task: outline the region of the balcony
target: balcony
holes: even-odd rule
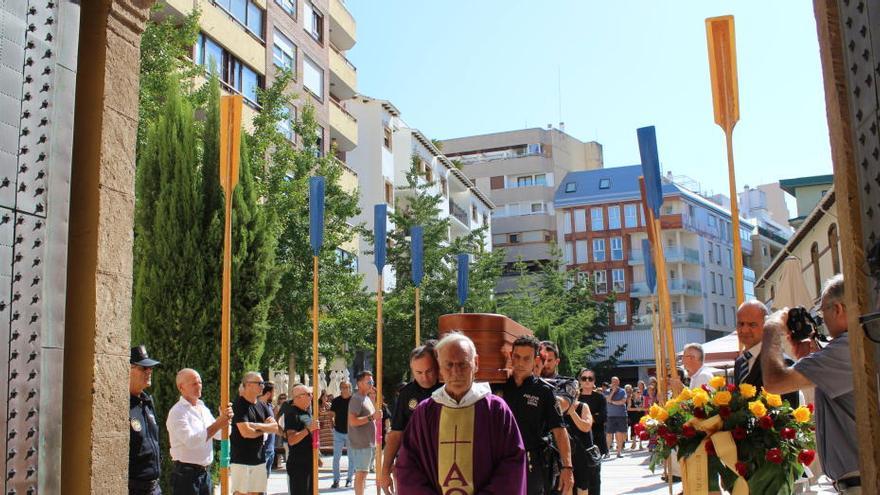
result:
[[[679,247],[668,247],[664,249],[664,256],[667,263],[686,263],[700,265],[699,251],[689,248]],[[640,250],[634,249],[629,252],[629,266],[640,265],[644,263],[644,253]]]
[[[682,326],[702,328],[704,323],[704,316],[699,313],[687,312],[672,315],[672,322],[674,326]],[[633,317],[633,328],[639,330],[652,328],[653,316],[654,315],[648,314]],[[657,319],[662,323],[662,316]]]
[[[335,142],[338,150],[345,151],[351,151],[357,146],[358,136],[357,120],[340,105],[337,101],[330,99],[329,111],[330,131],[331,142]]]
[[[466,227],[469,227],[469,216],[467,210],[459,205],[454,201],[450,199],[449,202],[449,214],[459,221],[463,225]]]
[[[670,295],[702,296],[701,284],[698,280],[684,279],[673,279],[669,281],[669,291]],[[629,292],[631,297],[647,297],[652,295],[647,286],[646,282],[636,282],[631,285]]]
[[[329,10],[330,14],[330,42],[341,50],[348,50],[352,48],[356,42],[356,24],[354,18],[345,6],[343,0],[330,0],[330,6]]]
[[[357,76],[356,67],[348,61],[346,57],[331,44],[329,57],[330,73],[330,91],[340,99],[345,100],[351,98],[356,94],[357,84]]]

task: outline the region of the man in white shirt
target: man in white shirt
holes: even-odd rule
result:
[[[166,424],[169,435],[171,457],[173,461],[172,482],[172,495],[211,495],[212,483],[210,473],[210,465],[213,459],[213,447],[212,440],[220,440],[222,429],[228,427],[233,414],[231,404],[227,405],[216,420],[200,398],[202,391],[202,383],[199,373],[192,369],[186,368],[177,372],[176,383],[181,395],[180,399],[171,409],[168,414]]]
[[[702,346],[698,343],[691,343],[684,346],[682,357],[682,363],[690,379],[689,389],[698,388],[708,384],[713,375],[711,371],[703,365],[704,357]]]

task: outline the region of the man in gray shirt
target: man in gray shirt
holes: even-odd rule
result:
[[[356,374],[356,391],[350,399],[348,409],[348,418],[349,462],[354,466],[355,476],[354,486],[356,495],[364,495],[366,479],[375,444],[376,427],[375,420],[376,408],[368,396],[374,385],[373,377],[371,372],[365,370]]]
[[[765,325],[761,355],[764,389],[771,393],[782,394],[809,387],[815,387],[815,422],[818,453],[826,473],[834,482],[839,493],[854,495],[861,494],[852,371],[848,338],[846,308],[844,304],[844,288],[842,275],[836,275],[826,282],[821,293],[820,311],[833,341],[817,351],[815,341],[791,342],[799,361],[789,368],[783,362],[781,339],[782,334],[790,337],[787,327],[788,309],[770,315]]]
[[[611,386],[609,391],[605,396],[607,403],[607,419],[605,428],[607,444],[610,450],[612,444],[612,440],[616,440],[617,458],[622,457],[623,444],[626,442],[627,420],[626,399],[626,392],[620,386],[620,380],[617,376],[611,378]]]

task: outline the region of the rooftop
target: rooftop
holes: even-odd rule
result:
[[[795,197],[795,190],[800,187],[826,185],[830,186],[833,185],[833,174],[813,176],[779,180],[780,189]]]

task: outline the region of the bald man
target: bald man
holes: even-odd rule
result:
[[[758,300],[750,300],[745,302],[737,309],[737,335],[744,351],[735,361],[734,378],[736,384],[747,383],[759,388],[763,388],[763,382],[760,355],[764,330],[764,323],[768,313],[766,306]],[[799,403],[799,393],[796,391],[783,395],[783,399],[788,401],[792,407],[797,407]],[[786,366],[790,366],[794,363],[790,358],[785,358]]]
[[[213,459],[213,440],[219,440],[223,429],[228,427],[233,414],[231,404],[219,412],[219,417],[215,420],[210,411],[200,399],[202,391],[202,383],[199,373],[192,369],[186,368],[177,372],[176,383],[181,396],[179,400],[171,409],[168,414],[166,425],[169,434],[170,454],[173,461],[173,469],[171,479],[173,495],[210,495],[212,485],[210,466]]]

